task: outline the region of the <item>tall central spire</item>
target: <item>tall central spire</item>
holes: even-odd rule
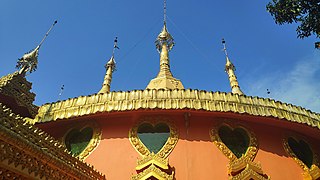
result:
[[[173,38],[169,32],[168,31],[166,25],[166,0],[164,0],[164,24],[162,30],[157,37],[156,42],[155,40],[156,47],[157,49],[160,54],[160,69],[158,74],[156,78],[152,79],[149,83],[146,89],[184,89],[184,88],[180,80],[174,78],[170,70],[170,67],[169,52],[173,47],[175,43]]]

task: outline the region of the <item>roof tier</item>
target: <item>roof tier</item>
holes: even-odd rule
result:
[[[216,92],[212,92],[188,89],[162,90],[154,90],[139,90],[124,92],[113,92],[102,94],[96,94],[89,96],[82,96],[41,106],[35,119],[30,122],[33,123],[39,123],[60,120],[106,112],[120,112],[144,109],[180,110],[184,109],[199,110],[210,112],[230,112],[249,115],[267,117],[274,117],[280,119],[284,119],[290,122],[294,122],[303,124],[320,129],[320,114],[312,112],[301,107],[276,101],[271,99],[247,96],[230,93]]]

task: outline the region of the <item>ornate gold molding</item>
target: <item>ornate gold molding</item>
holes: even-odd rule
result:
[[[124,92],[113,92],[101,94],[96,94],[88,96],[82,96],[41,106],[35,119],[30,123],[35,123],[53,121],[60,119],[65,119],[103,112],[124,111],[143,109],[181,109],[202,110],[212,112],[229,112],[267,117],[273,117],[277,118],[281,121],[286,120],[291,122],[300,123],[320,129],[320,114],[312,112],[301,107],[296,106],[269,99],[248,96],[229,93],[217,92],[211,92],[198,90],[185,89],[181,90],[139,90]]]
[[[146,169],[140,173],[136,175],[132,176],[132,180],[146,180],[151,177],[154,177],[158,179],[159,180],[173,180],[174,178],[174,171],[172,171],[172,174],[168,174],[164,172],[156,166],[152,164]]]
[[[265,177],[263,176],[259,173],[258,172],[260,171],[255,170],[251,167],[248,165],[249,166],[245,166],[247,167],[242,171],[238,175],[231,178],[229,179],[236,180],[252,180],[250,179],[259,180],[263,180],[270,179],[269,177]],[[263,174],[262,170],[261,171]]]
[[[89,121],[91,122],[81,123],[83,124],[78,124],[75,126],[69,129],[64,135],[62,139],[62,141],[66,147],[66,138],[69,132],[75,129],[79,130],[80,132],[84,129],[88,127],[92,128],[93,131],[91,140],[89,142],[85,149],[77,156],[80,160],[83,160],[87,158],[94,150],[98,145],[100,142],[102,133],[101,129],[95,121]]]
[[[174,148],[178,141],[178,131],[176,127],[166,118],[160,117],[146,117],[142,119],[131,128],[129,132],[129,139],[132,145],[135,149],[142,157],[138,160],[136,170],[144,170],[131,178],[134,180],[139,179],[147,179],[152,176],[156,178],[161,179],[169,180],[173,179],[174,173],[169,167],[168,162],[168,157]],[[158,124],[162,123],[167,124],[170,130],[170,134],[166,142],[160,150],[156,153],[150,152],[149,150],[143,143],[138,136],[138,130],[139,126],[146,123],[154,127]],[[171,175],[166,173],[170,170]]]
[[[32,83],[28,82],[24,75],[19,73],[17,70],[16,72],[7,75],[0,78],[0,94],[1,94],[14,98],[14,99],[18,105],[27,108],[27,109],[33,118],[37,115],[38,107],[33,104],[36,95],[33,93],[29,91],[31,91]]]
[[[168,119],[161,117],[147,117],[143,119],[133,127],[130,130],[129,135],[129,139],[131,143],[136,150],[142,157],[146,157],[151,155],[151,153],[146,146],[142,143],[137,134],[138,127],[142,124],[146,123],[151,125],[154,126],[160,123],[164,123],[168,125],[170,129],[170,135],[167,141],[160,151],[155,155],[163,159],[167,158],[174,148],[178,141],[178,131],[176,127],[171,123],[170,123]]]
[[[316,180],[320,178],[320,172],[319,165],[320,167],[318,156],[314,151],[310,145],[310,143],[303,137],[299,135],[295,134],[286,134],[284,138],[283,139],[283,144],[284,148],[287,153],[303,170],[304,171],[303,176],[305,180]],[[290,138],[290,137],[297,141],[302,140],[308,144],[313,154],[313,159],[312,166],[309,168],[304,162],[300,160],[292,150],[289,145],[288,142],[288,138]]]
[[[250,142],[249,140],[249,145],[248,150],[247,150],[245,155],[240,158],[242,160],[249,161],[253,161],[257,153],[258,149],[258,143],[256,138],[253,132],[252,131],[248,131],[247,129],[240,125],[234,125],[236,124],[230,125],[225,123],[221,123],[220,125],[211,129],[210,134],[211,139],[216,145],[230,161],[235,162],[234,166],[235,165],[242,163],[222,141],[218,133],[219,128],[223,126],[226,126],[233,130],[236,128],[240,128],[244,130],[249,136]]]
[[[25,122],[22,117],[16,115],[8,108],[7,108],[0,103],[0,167],[5,169],[12,170],[16,173],[32,179],[35,177],[40,179],[44,177],[51,179],[105,179],[104,175],[101,174],[92,167],[76,158],[72,157],[61,143],[53,138],[43,131]]]
[[[258,142],[256,138],[254,133],[241,125],[232,123],[221,123],[216,125],[211,129],[209,133],[212,141],[225,156],[229,159],[228,172],[230,179],[251,179],[249,178],[258,179],[269,179],[269,177],[263,173],[262,169],[260,164],[253,161],[258,151]],[[224,144],[219,135],[218,131],[222,126],[226,126],[232,130],[239,128],[245,131],[249,138],[249,145],[246,153],[239,158]]]

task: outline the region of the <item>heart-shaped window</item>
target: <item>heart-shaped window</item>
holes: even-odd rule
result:
[[[74,156],[78,156],[87,146],[92,138],[93,134],[93,130],[91,127],[87,127],[81,130],[77,129],[75,129],[72,130],[66,135],[65,140],[65,144],[67,148]]]
[[[312,168],[311,167],[313,163],[313,153],[310,147],[305,141],[301,140],[297,141],[297,140],[291,137],[289,137],[288,140],[288,144],[290,148],[297,158],[303,162],[308,168]]]
[[[154,153],[155,154],[159,152],[166,143],[170,135],[170,129],[168,125],[164,123],[161,123],[157,124],[154,126],[148,123],[143,123],[138,127],[137,134],[141,142],[146,146],[149,151]]]
[[[221,126],[218,131],[219,136],[221,140],[232,152],[237,158],[239,158],[246,154],[246,152],[249,147],[250,139],[247,133],[244,129],[240,128],[231,129],[230,127],[226,126]]]

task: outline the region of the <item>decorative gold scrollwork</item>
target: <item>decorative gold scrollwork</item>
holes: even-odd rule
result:
[[[83,160],[88,157],[91,152],[97,147],[101,139],[101,135],[102,135],[101,129],[96,122],[92,121],[89,121],[91,122],[79,124],[69,129],[65,134],[62,139],[62,141],[66,147],[66,138],[70,131],[71,132],[73,130],[79,130],[79,132],[80,132],[86,128],[92,128],[93,131],[92,136],[92,137],[83,151],[78,155],[76,156],[80,159]]]
[[[254,159],[258,151],[258,142],[253,132],[248,130],[241,125],[238,125],[230,123],[221,123],[216,126],[210,130],[210,135],[211,139],[221,152],[229,159],[228,172],[230,179],[234,180],[253,179],[257,179],[262,180],[269,179],[269,177],[263,173],[261,165],[258,163],[253,162]],[[219,134],[219,130],[223,126],[228,128],[233,131],[237,129],[244,130],[249,138],[249,143],[246,151],[241,157],[237,157],[222,140]]]
[[[283,137],[283,144],[284,148],[288,155],[294,159],[294,160],[303,170],[304,171],[302,175],[305,180],[316,180],[320,178],[320,170],[319,166],[320,166],[318,157],[316,153],[313,150],[309,143],[305,139],[304,137],[297,135],[286,135],[284,139]],[[288,141],[290,137],[291,138],[295,141],[298,142],[303,142],[307,144],[312,152],[312,158],[313,156],[312,164],[309,168],[308,165],[303,162],[303,160],[298,157],[291,148]]]
[[[168,119],[161,117],[148,117],[141,119],[136,125],[130,129],[129,134],[129,139],[132,145],[141,156],[141,159],[138,160],[136,170],[140,171],[137,175],[133,175],[132,178],[134,180],[143,179],[147,179],[151,177],[154,177],[158,179],[169,180],[173,179],[174,173],[169,166],[168,161],[168,157],[174,148],[178,141],[178,131],[176,127],[171,123],[170,123]],[[166,124],[170,130],[170,134],[166,142],[163,146],[157,153],[151,152],[146,146],[140,139],[138,135],[138,129],[140,125],[145,124],[149,124],[154,127],[160,123]]]

